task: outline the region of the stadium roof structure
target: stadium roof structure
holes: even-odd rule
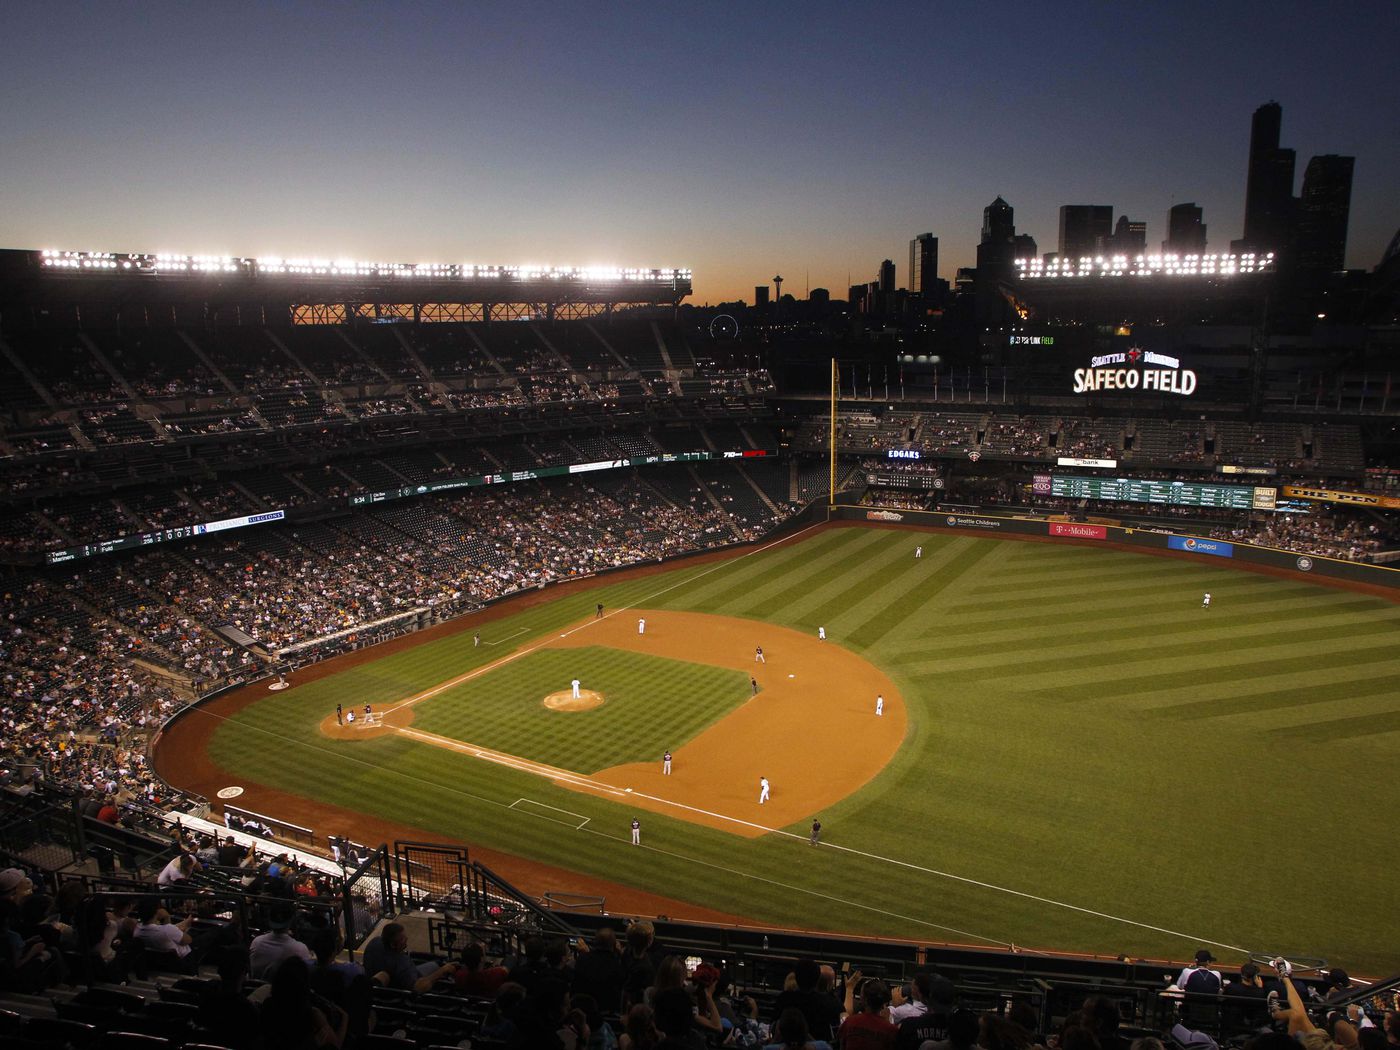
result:
[[[26,312],[60,324],[96,310],[101,316],[133,323],[187,322],[195,309],[203,317],[237,324],[251,310],[259,323],[274,323],[284,310],[290,323],[340,323],[360,317],[376,320],[470,321],[530,318],[565,319],[593,316],[619,307],[676,306],[693,290],[689,268],[575,268],[535,265],[413,264],[321,259],[0,249],[0,309]]]

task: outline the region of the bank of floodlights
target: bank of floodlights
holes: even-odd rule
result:
[[[408,264],[347,259],[263,257],[245,258],[220,255],[130,254],[45,250],[40,252],[41,265],[47,269],[85,272],[116,270],[157,275],[191,275],[296,276],[330,278],[419,279],[481,281],[547,281],[592,284],[631,282],[666,284],[690,281],[693,272],[688,268],[563,267],[539,264],[523,265],[486,265],[425,262]]]
[[[1170,253],[1131,256],[1124,254],[1085,256],[1077,258],[1055,258],[1048,261],[1040,258],[1016,259],[1015,264],[1019,279],[1073,279],[1137,277],[1228,277],[1266,272],[1274,267],[1275,252],[1238,254]]]

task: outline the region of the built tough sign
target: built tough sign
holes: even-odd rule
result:
[[[1197,376],[1194,371],[1182,368],[1179,359],[1133,346],[1126,351],[1100,355],[1091,359],[1090,367],[1077,369],[1073,372],[1073,393],[1085,393],[1107,391],[1138,391],[1175,394],[1186,396],[1193,394],[1197,385]]]

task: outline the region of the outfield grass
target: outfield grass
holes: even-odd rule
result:
[[[749,679],[744,673],[724,668],[688,663],[604,647],[592,646],[577,649],[536,651],[415,705],[414,727],[587,775],[626,762],[659,761],[664,751],[676,749],[750,697]],[[585,712],[558,712],[543,707],[540,700],[549,693],[568,689],[572,678],[605,694],[604,706]]]
[[[499,656],[473,649],[469,632],[342,673],[251,706],[215,734],[212,757],[265,783],[526,856],[776,923],[919,938],[1183,958],[1199,943],[1327,957],[1361,973],[1400,969],[1394,872],[1400,852],[1387,820],[1400,803],[1400,608],[1380,599],[1199,563],[1099,549],[844,527],[717,565],[692,566],[571,596],[489,625],[485,635],[523,643],[591,614],[595,602],[701,611],[826,632],[889,673],[909,702],[910,735],[892,763],[867,788],[821,816],[829,849],[777,835],[748,840],[651,813],[643,850],[627,847],[628,807],[555,787],[537,777],[393,738],[342,744],[318,737],[315,725],[335,701],[386,704]],[[575,832],[507,806],[523,796],[590,816],[587,828]]]

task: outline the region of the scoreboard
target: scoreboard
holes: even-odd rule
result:
[[[1278,490],[1273,487],[1195,483],[1155,479],[1118,478],[1059,475],[1035,475],[1033,489],[1038,494],[1075,499],[1087,499],[1249,510],[1274,510]]]

